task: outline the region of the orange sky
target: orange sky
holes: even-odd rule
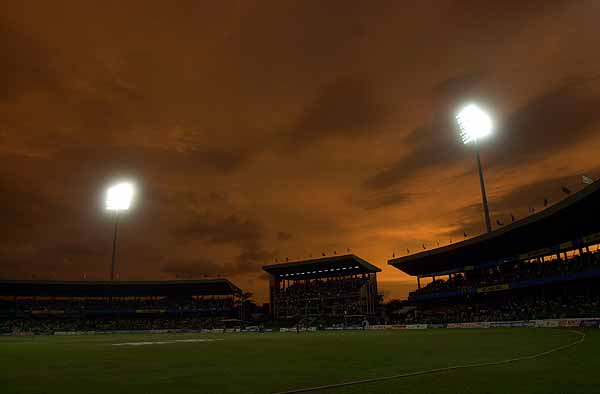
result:
[[[264,299],[267,285],[259,267],[287,257],[292,260],[348,249],[382,268],[381,287],[386,296],[404,296],[414,281],[385,264],[391,256],[460,239],[464,229],[472,236],[483,230],[478,181],[472,149],[461,145],[452,118],[460,104],[473,100],[492,108],[497,130],[481,147],[493,220],[526,215],[529,206],[541,206],[544,198],[557,201],[562,183],[577,191],[581,175],[599,176],[600,58],[596,40],[599,34],[600,4],[594,1],[475,2],[443,0],[408,4],[396,1],[200,1],[7,2],[0,17],[0,43],[5,55],[0,59],[0,190],[4,220],[0,240],[0,278],[104,279],[109,276],[112,221],[101,209],[101,192],[111,180],[127,176],[139,184],[138,202],[122,221],[117,267],[121,279],[172,279],[178,276],[225,276]]]

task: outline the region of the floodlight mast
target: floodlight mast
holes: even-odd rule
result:
[[[484,211],[485,221],[486,225],[486,229],[488,233],[492,231],[490,216],[488,204],[485,184],[482,166],[481,164],[479,146],[476,139],[474,142],[475,146],[476,154],[476,158],[478,167],[480,183],[482,196],[482,200]]]
[[[114,211],[115,213],[114,227],[113,238],[112,255],[111,270],[110,277],[110,281],[114,281],[115,271],[116,254],[117,238],[118,229],[119,215],[119,211],[115,209]]]
[[[476,156],[476,160],[478,168],[484,212],[486,228],[488,233],[492,231],[490,216],[485,185],[483,170],[481,163],[478,139],[486,136],[490,134],[492,130],[492,124],[491,120],[487,114],[474,104],[472,104],[463,108],[456,117],[460,130],[461,137],[464,144],[473,143],[475,146]]]
[[[112,255],[110,279],[113,282],[115,277],[116,255],[117,239],[119,219],[119,212],[125,210],[129,209],[132,199],[133,199],[134,189],[132,184],[127,182],[123,182],[110,187],[107,192],[106,205],[106,209],[113,211],[115,216],[113,236]]]

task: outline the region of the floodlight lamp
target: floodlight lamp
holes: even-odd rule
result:
[[[472,103],[461,110],[456,117],[460,130],[461,137],[464,144],[476,141],[481,138],[491,134],[492,130],[492,122],[489,116],[477,106]]]
[[[106,201],[106,209],[116,211],[129,209],[134,193],[134,188],[132,184],[128,182],[123,182],[115,185],[111,187],[107,190]]]

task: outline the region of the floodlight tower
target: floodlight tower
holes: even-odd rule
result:
[[[106,194],[106,209],[110,211],[114,211],[115,218],[114,227],[111,270],[110,281],[114,281],[115,271],[116,251],[119,216],[119,211],[125,211],[129,209],[134,195],[134,188],[132,183],[126,182],[121,182],[109,187]]]
[[[486,227],[488,233],[492,231],[484,179],[483,171],[480,158],[478,140],[491,134],[493,126],[490,117],[476,105],[470,104],[463,108],[456,117],[460,129],[460,133],[463,143],[467,144],[472,142],[475,146],[476,154],[476,158],[479,174],[485,219]]]

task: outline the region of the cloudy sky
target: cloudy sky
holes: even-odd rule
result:
[[[493,220],[527,216],[528,208],[561,199],[561,184],[579,190],[581,175],[600,176],[600,53],[597,40],[600,32],[600,2],[588,1],[328,1],[58,1],[13,1],[4,4],[0,16],[0,190],[2,220],[0,243],[0,278],[106,279],[110,268],[112,218],[102,210],[102,191],[113,179],[134,179],[139,189],[134,209],[121,220],[117,269],[120,279],[172,279],[179,277],[225,276],[264,299],[267,287],[260,265],[349,250],[383,268],[380,285],[387,296],[402,296],[415,282],[386,263],[393,256],[462,239],[464,230],[471,236],[484,230],[473,148],[460,144],[453,118],[460,105],[474,100],[492,110],[497,132],[481,145]]]

